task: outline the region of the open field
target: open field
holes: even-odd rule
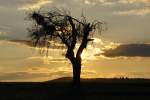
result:
[[[11,82],[1,82],[0,85],[0,100],[64,100],[112,100],[150,100],[150,80],[146,79],[82,79],[81,85],[80,87],[76,87],[72,86],[71,82],[71,78],[60,78],[62,79],[58,79],[46,82],[38,82],[40,83],[34,82],[17,82],[19,83]]]

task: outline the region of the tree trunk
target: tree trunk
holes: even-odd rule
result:
[[[81,62],[77,59],[75,58],[73,62],[72,61],[73,71],[73,85],[77,86],[80,85],[80,81],[81,67]]]
[[[80,81],[81,67],[81,57],[80,56],[74,57],[74,53],[72,48],[71,50],[69,49],[68,49],[66,54],[66,58],[68,58],[72,64],[73,72],[73,85],[78,86],[80,85]]]

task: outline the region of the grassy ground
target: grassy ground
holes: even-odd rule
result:
[[[143,100],[150,100],[150,80],[142,79],[82,79],[81,85],[80,87],[76,87],[72,86],[71,82],[71,78],[60,78],[62,79],[57,79],[52,81],[36,83],[30,82],[23,83],[19,82],[18,83],[12,82],[11,83],[3,82],[0,83],[0,100]]]

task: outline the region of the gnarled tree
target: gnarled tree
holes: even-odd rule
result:
[[[65,57],[69,59],[72,65],[73,71],[73,82],[75,85],[80,84],[80,77],[82,60],[81,55],[83,51],[87,46],[88,43],[94,40],[90,37],[97,31],[99,32],[99,34],[102,29],[102,25],[103,23],[99,21],[88,22],[84,16],[81,16],[81,19],[77,19],[77,18],[71,16],[68,12],[58,9],[51,9],[50,11],[44,12],[40,11],[36,12],[33,12],[29,14],[29,18],[33,20],[34,22],[34,23],[33,27],[29,29],[30,34],[31,32],[30,38],[31,36],[33,43],[34,41],[35,46],[46,46],[48,49],[50,46],[51,41],[56,41],[54,42],[61,41],[61,43],[65,44],[66,50],[66,52]],[[79,45],[79,47],[75,53],[75,49],[77,42]]]

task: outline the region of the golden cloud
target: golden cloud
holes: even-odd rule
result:
[[[114,12],[114,14],[119,15],[138,15],[142,16],[146,15],[150,13],[150,8],[146,7],[146,8],[139,9],[135,9],[126,11],[120,11]]]
[[[10,72],[2,73],[0,76],[0,80],[6,82],[6,81],[8,82],[12,82],[16,81],[14,82],[20,81],[18,82],[23,81],[21,82],[25,81],[24,82],[30,81],[35,82],[46,81],[56,79],[62,77],[71,77],[72,75],[72,67],[68,66],[64,67],[52,68],[52,69],[45,67],[32,67],[24,71]],[[91,70],[87,69],[87,67],[83,68],[81,76],[83,78],[96,78],[98,74],[95,70]]]
[[[150,3],[150,0],[84,0],[84,3],[90,5],[94,5],[98,3],[109,5],[116,3],[130,4],[135,3],[142,3],[146,4]]]
[[[138,2],[148,4],[146,3],[150,3],[150,0],[119,0],[122,1],[127,1],[129,3],[134,3]]]
[[[26,10],[39,9],[41,6],[52,3],[54,2],[51,0],[37,0],[37,1],[31,4],[26,4],[18,8],[18,10]]]
[[[0,35],[6,35],[8,33],[4,32],[0,32]]]

